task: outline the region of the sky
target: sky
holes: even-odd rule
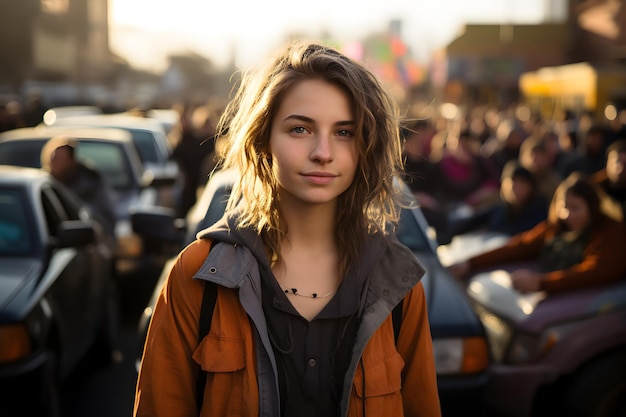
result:
[[[289,34],[298,33],[310,39],[318,39],[326,32],[340,42],[356,41],[371,33],[386,31],[390,19],[402,20],[402,37],[417,61],[426,61],[433,51],[444,46],[457,36],[465,23],[539,23],[545,19],[547,11],[546,4],[556,4],[563,0],[314,0],[308,3],[295,0],[159,0],[109,0],[110,43],[112,50],[138,68],[159,71],[166,67],[168,53],[194,52],[205,56],[218,66],[225,65],[234,59],[238,67],[250,66],[278,48]]]

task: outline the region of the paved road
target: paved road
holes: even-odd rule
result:
[[[132,417],[132,412],[136,379],[135,362],[135,357],[138,351],[137,330],[138,319],[152,292],[157,274],[146,274],[142,277],[129,277],[126,281],[121,283],[120,289],[122,313],[118,338],[118,349],[114,354],[111,364],[104,366],[98,366],[86,360],[70,379],[64,393],[65,417]]]

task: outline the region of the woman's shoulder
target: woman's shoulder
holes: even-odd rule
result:
[[[179,269],[185,275],[189,275],[193,276],[201,267],[205,261],[211,249],[212,240],[208,239],[198,238],[187,245],[178,255],[176,263],[174,267]]]

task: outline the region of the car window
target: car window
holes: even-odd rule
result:
[[[120,144],[105,142],[82,142],[77,150],[77,157],[88,164],[92,165],[101,173],[112,188],[117,189],[126,189],[131,188],[133,184],[133,180],[131,168],[123,148]]]
[[[41,168],[41,162],[40,153],[46,141],[43,138],[42,140],[24,141],[10,141],[0,142],[0,164],[5,165],[12,165],[37,168]]]
[[[22,190],[9,188],[4,188],[0,190],[0,256],[25,256],[30,255],[38,248],[34,226],[32,219],[32,211],[25,194]]]
[[[130,129],[129,130],[132,135],[132,139],[142,161],[143,162],[156,163],[160,163],[159,153],[154,135],[150,131]]]

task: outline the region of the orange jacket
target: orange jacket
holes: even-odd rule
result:
[[[626,230],[624,224],[611,219],[607,217],[597,229],[593,231],[583,253],[583,261],[568,268],[542,274],[541,283],[541,289],[551,293],[609,283],[617,281],[626,277],[626,263],[624,259],[626,252]],[[508,263],[523,261],[533,261],[537,259],[544,244],[555,235],[555,228],[545,221],[528,231],[515,236],[504,246],[473,257],[469,259],[470,266],[473,271],[490,268]]]
[[[197,271],[202,270],[209,274],[220,267],[206,267],[210,244],[209,240],[199,239],[192,243],[179,255],[162,289],[152,317],[137,385],[134,409],[134,417],[241,416],[279,416],[277,398],[260,398],[261,384],[268,388],[267,372],[259,373],[261,344],[263,331],[242,305],[240,292],[246,289],[219,286],[210,333],[198,344],[198,326],[203,287]],[[347,416],[363,416],[363,405],[368,416],[413,416],[436,417],[441,416],[431,340],[424,291],[419,281],[404,297],[402,325],[395,345],[392,320],[390,314],[373,332],[365,344],[361,357],[362,365],[356,366],[351,388],[346,400]],[[195,383],[199,365],[208,373],[201,414],[196,409]],[[414,267],[398,271],[397,281],[407,282],[406,273],[420,273]],[[369,312],[382,307],[379,301],[369,307]],[[243,265],[242,259],[233,259],[233,264]],[[221,256],[217,263],[231,257]]]

